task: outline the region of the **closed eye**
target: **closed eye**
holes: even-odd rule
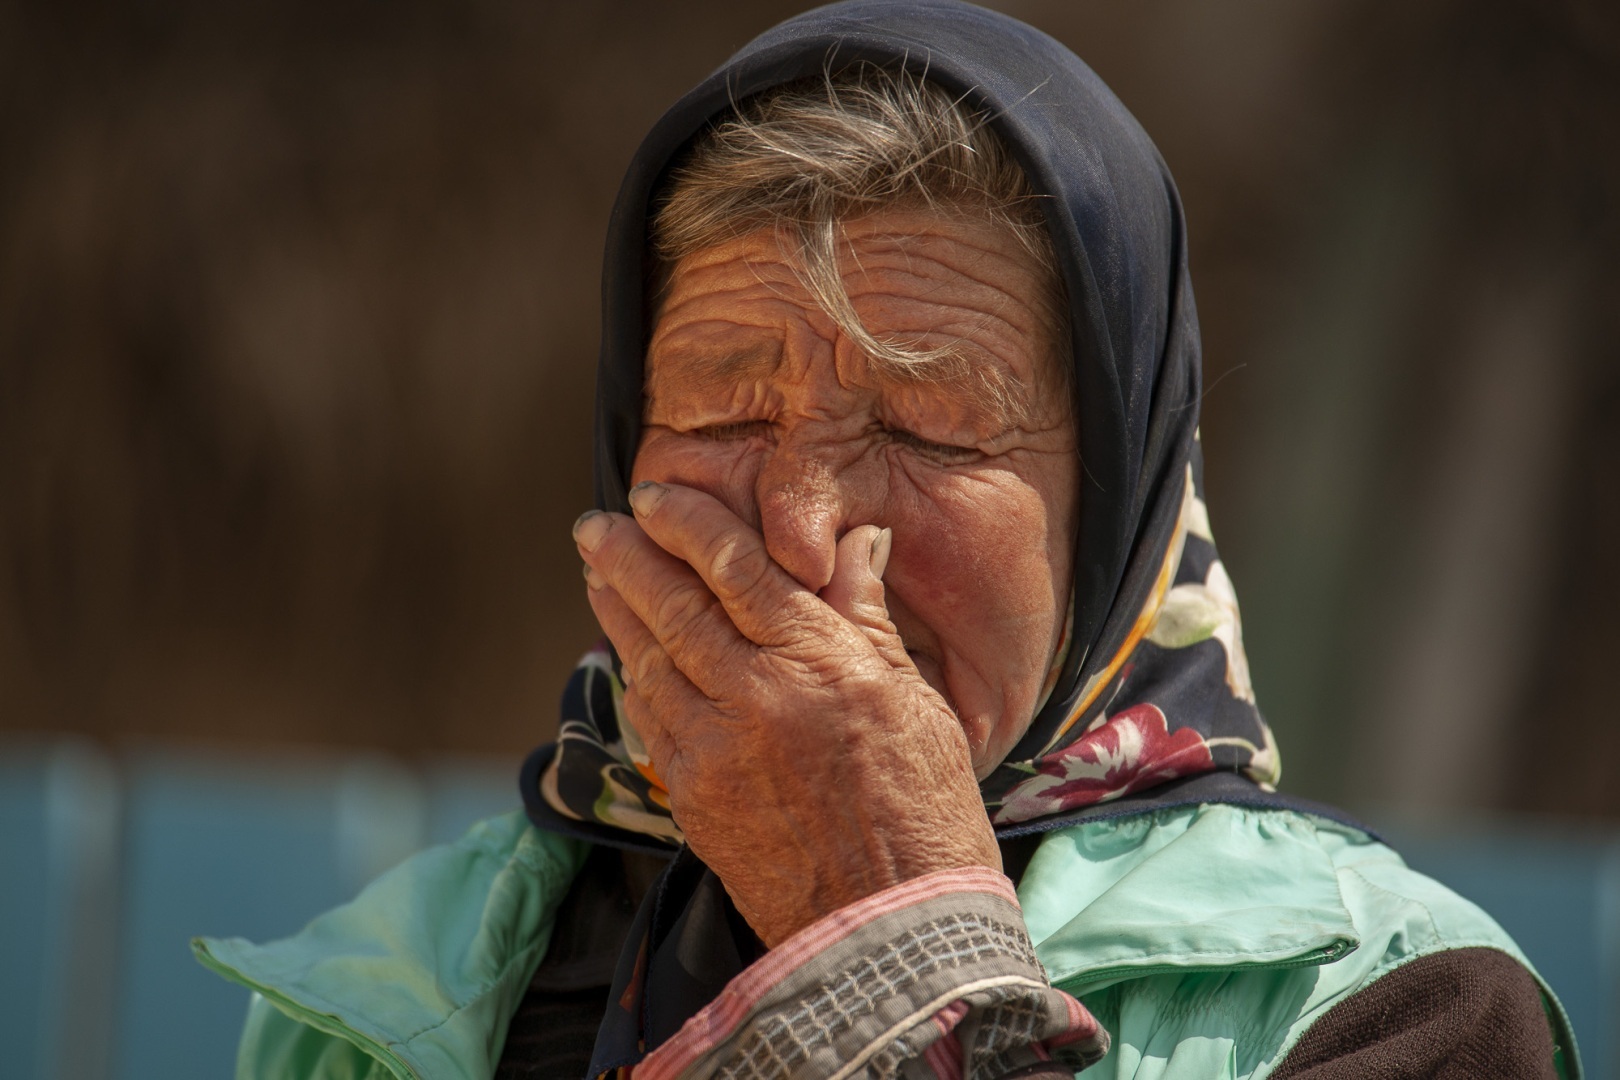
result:
[[[767,421],[755,420],[703,426],[693,429],[692,433],[706,439],[717,441],[735,441],[750,438],[764,433],[767,426]]]
[[[965,463],[979,457],[980,451],[975,447],[967,447],[930,441],[903,429],[896,428],[889,431],[890,438],[938,463],[948,465]],[[701,438],[718,442],[728,442],[745,440],[765,433],[769,425],[767,421],[757,420],[699,426],[690,432]]]
[[[920,453],[941,464],[949,465],[962,464],[975,459],[981,454],[977,447],[969,447],[940,443],[925,439],[902,429],[891,429],[891,437],[896,441]]]

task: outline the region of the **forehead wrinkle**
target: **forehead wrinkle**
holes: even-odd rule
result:
[[[993,242],[1000,230],[981,233],[967,230],[946,238],[900,228],[870,231],[862,236],[861,245],[867,247],[864,257],[855,242],[846,243],[842,255],[855,265],[844,274],[847,288],[861,278],[877,288],[868,291],[883,291],[878,282],[911,279],[929,286],[929,293],[949,286],[952,280],[971,283],[969,297],[989,297],[990,303],[979,309],[1023,333],[1061,335],[1065,322],[1049,281],[1022,251],[1007,251]],[[1032,295],[1020,301],[1007,284],[1022,280]],[[953,252],[970,252],[986,265],[975,267],[975,259],[949,258]],[[1028,312],[1029,322],[1023,323],[1015,318],[1018,311]],[[856,290],[849,289],[853,301]]]
[[[849,302],[865,309],[863,321],[881,336],[950,338],[939,361],[912,363],[870,356],[840,335],[804,289],[778,234],[771,255],[723,244],[680,259],[659,323],[678,323],[665,336],[655,333],[646,382],[649,409],[655,389],[729,400],[742,382],[773,383],[779,379],[788,353],[784,340],[756,343],[728,340],[734,319],[702,309],[689,323],[681,323],[689,304],[722,301],[770,310],[784,304],[816,336],[835,341],[833,379],[847,390],[860,386],[912,396],[928,387],[948,398],[951,410],[971,417],[975,427],[1005,431],[1045,426],[1044,391],[1052,362],[1050,334],[1039,308],[1019,299],[1017,281],[1039,290],[1039,281],[1023,260],[999,250],[989,236],[935,237],[908,229],[854,230],[844,223],[840,259]],[[1030,352],[1026,371],[1004,357],[1007,348]],[[899,309],[883,310],[890,297],[905,301]],[[752,318],[734,321],[757,327]]]
[[[920,272],[913,265],[864,268],[855,287],[848,288],[852,304],[867,298],[882,299],[905,291],[908,285],[923,287],[916,292],[915,301],[937,307],[975,313],[995,320],[1022,334],[1035,333],[1042,322],[1038,305],[1025,302],[1010,294],[1006,285],[968,275],[945,263],[926,260],[944,271],[936,276]],[[1017,316],[1022,313],[1029,317],[1021,321]]]
[[[694,252],[682,257],[668,271],[668,276],[651,314],[655,338],[658,325],[668,318],[676,316],[691,304],[709,302],[724,296],[745,303],[766,300],[802,302],[803,290],[793,272],[782,259],[743,252],[740,257],[731,250],[739,242],[732,242]]]
[[[864,357],[874,377],[881,383],[913,389],[923,385],[935,385],[953,395],[973,416],[990,421],[997,429],[1028,428],[1041,418],[1035,399],[1052,358],[1045,355],[1049,336],[1037,319],[1025,327],[1008,319],[1005,313],[942,299],[912,314],[922,316],[925,328],[886,327],[880,334],[909,344],[942,349],[945,354],[934,360],[906,363],[881,357]],[[1003,358],[997,347],[1020,348],[1026,345],[1035,351],[1028,356],[1029,372],[1020,374],[1016,365]],[[852,294],[852,303],[858,304],[871,297],[889,295],[887,291]],[[949,335],[953,339],[934,346],[928,340]]]
[[[969,272],[970,265],[979,258],[1006,268],[1010,276],[1021,276],[1036,280],[1027,260],[969,236],[945,238],[904,232],[886,233],[866,234],[859,245],[852,241],[844,246],[841,255],[853,262],[856,273],[870,275],[873,271],[868,264],[876,261],[880,268],[906,273],[927,281],[960,278],[999,292],[1004,290],[995,280]],[[884,266],[884,256],[898,256],[895,265]],[[974,258],[948,257],[952,253],[969,252]],[[931,266],[939,268],[940,273],[933,275],[921,271]],[[868,249],[863,259],[859,249],[860,245]]]
[[[968,273],[966,268],[931,256],[901,250],[902,260],[898,263],[872,265],[860,264],[858,273],[846,273],[846,287],[852,306],[867,300],[880,305],[885,299],[914,290],[913,304],[956,314],[958,322],[963,314],[978,316],[970,325],[991,331],[996,323],[1017,336],[1039,337],[1047,327],[1041,304],[1022,301],[1009,288],[1008,282],[1024,267],[1015,261],[1007,259],[1009,274],[999,280]],[[942,325],[932,314],[925,320],[930,327]],[[1038,291],[1038,282],[1028,282]]]
[[[996,364],[1012,368],[1002,355],[1003,350],[1019,348],[1022,340],[1039,341],[1043,327],[1037,322],[1022,323],[1010,317],[1016,313],[945,300],[911,302],[902,314],[878,307],[891,292],[877,290],[856,294],[852,301],[858,308],[869,305],[877,309],[867,315],[869,327],[882,336],[903,338],[920,343],[934,337],[948,337],[959,343],[965,343],[987,354]]]

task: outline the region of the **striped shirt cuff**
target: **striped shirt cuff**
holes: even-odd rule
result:
[[[737,976],[715,1000],[633,1070],[636,1080],[683,1080],[700,1077],[777,1078],[967,1077],[975,1080],[1072,1073],[1104,1056],[1108,1035],[1076,999],[1051,987],[1030,943],[1011,882],[1002,874],[981,867],[941,871],[900,884],[832,913],[794,935]]]

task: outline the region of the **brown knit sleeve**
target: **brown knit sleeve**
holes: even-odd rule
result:
[[[1522,965],[1506,954],[1490,948],[1468,948],[1437,953],[1406,963],[1338,1004],[1313,1024],[1272,1074],[1274,1080],[1352,1080],[1371,1076],[1452,1080],[1490,1076],[1508,1080],[1556,1078],[1553,1042],[1538,983]]]

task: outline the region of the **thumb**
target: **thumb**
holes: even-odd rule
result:
[[[894,666],[911,667],[911,662],[888,614],[882,577],[887,565],[892,543],[892,530],[871,525],[864,525],[851,530],[838,541],[831,580],[817,595],[843,618],[858,628],[884,658]]]

